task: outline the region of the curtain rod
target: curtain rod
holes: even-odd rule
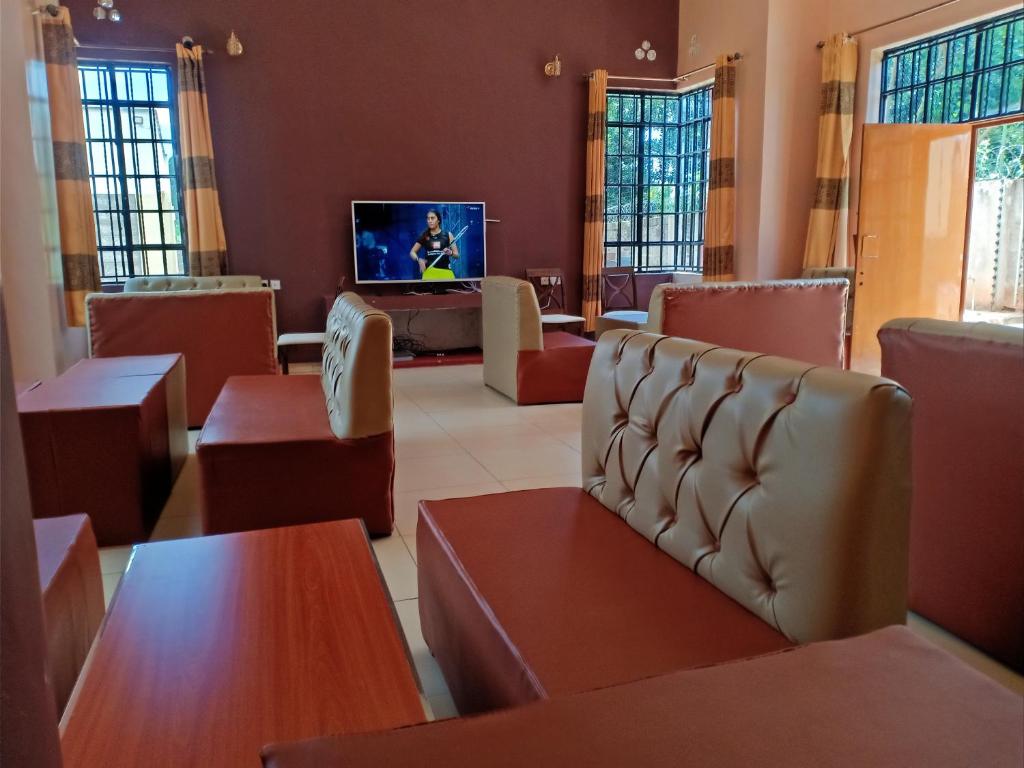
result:
[[[176,53],[176,48],[151,47],[147,46],[131,46],[96,44],[82,44],[76,40],[75,43],[78,48],[84,49],[132,52],[171,53]],[[195,42],[191,37],[186,35],[181,40],[181,44],[185,47],[190,50],[195,46]],[[203,48],[204,55],[214,55],[214,51]]]
[[[918,17],[955,4],[961,0],[945,0],[945,1],[912,13],[906,14],[900,17],[864,28],[848,34],[849,37],[855,37],[880,28]],[[818,41],[817,48],[821,49],[826,45],[825,41]]]
[[[657,78],[633,76],[608,75],[608,80],[617,80],[643,82],[660,82],[677,83],[684,82],[693,75],[716,66],[715,62],[694,69],[687,72],[674,78]],[[730,61],[737,61],[742,60],[743,56],[739,51],[732,54],[728,57]],[[590,79],[591,75],[588,73],[583,75],[584,79]]]

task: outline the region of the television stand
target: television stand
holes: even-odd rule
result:
[[[412,293],[384,296],[366,295],[362,297],[366,303],[389,314],[392,320],[394,338],[415,342],[416,351],[435,352],[480,347],[482,343],[481,322],[482,297],[480,293],[447,292],[442,284],[440,293]],[[325,296],[325,309],[329,310],[334,298]]]

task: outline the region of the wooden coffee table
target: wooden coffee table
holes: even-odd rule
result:
[[[426,720],[412,663],[361,521],[341,521],[140,545],[136,547],[60,724],[65,767],[95,768],[179,766],[260,766],[259,751],[265,744],[327,734],[393,728]]]

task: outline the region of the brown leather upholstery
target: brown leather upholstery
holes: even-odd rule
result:
[[[87,515],[73,515],[64,517],[40,519],[34,521],[39,577],[42,590],[47,646],[47,669],[58,712],[63,711],[87,656],[104,614],[104,597],[98,549]]]
[[[391,373],[391,325],[387,315],[364,304],[354,293],[339,296],[328,320],[322,376],[250,376],[229,378],[209,416],[196,447],[200,463],[201,503],[205,533],[221,533],[357,517],[363,518],[370,534],[387,535],[392,531],[394,462]]]
[[[642,766],[646,768],[784,766],[859,768],[866,766],[899,766],[1016,768],[1024,762],[1023,700],[900,626],[859,638],[819,644],[745,661],[688,671],[474,718],[455,719],[379,733],[346,735],[265,747],[263,756],[265,768],[366,768],[385,765],[394,768],[529,766],[538,768]]]
[[[28,483],[16,405],[6,318],[0,290],[0,457],[0,622],[0,765],[39,768],[60,768],[62,762],[53,693],[46,680],[46,647],[41,596]]]
[[[424,637],[438,660],[459,709],[465,713],[523,704],[542,698],[578,692],[787,647],[791,642],[698,576],[654,548],[581,488],[556,488],[421,503],[417,537],[420,613]]]
[[[146,539],[167,498],[172,484],[172,467],[169,454],[167,376],[162,374],[104,377],[75,369],[57,378],[42,382],[17,397],[35,518],[88,513],[97,539],[101,546],[133,543]]]
[[[189,452],[188,437],[186,387],[184,357],[179,354],[132,356],[106,358],[91,358],[79,360],[61,375],[67,377],[87,376],[96,379],[157,375],[165,377],[164,388],[168,418],[168,445],[170,480],[172,485],[183,466]]]
[[[882,379],[650,334],[612,331],[598,343],[583,404],[583,489],[555,489],[421,504],[417,539],[422,629],[462,712],[509,705],[758,653],[788,644],[854,635],[905,620],[907,537],[909,505],[909,398],[896,384]]]
[[[152,292],[127,292],[120,294],[90,294],[86,300],[91,357],[180,353],[185,357],[186,367],[189,426],[201,427],[226,379],[233,375],[273,374],[277,372],[274,298],[271,289],[175,290]]]
[[[651,301],[647,331],[692,339],[721,346],[780,356],[815,364],[842,368],[844,361],[844,342],[848,281],[837,278],[816,280],[791,280],[656,286]]]
[[[919,319],[903,319],[887,322],[879,332],[883,374],[898,380],[914,398],[913,463],[914,492],[910,544],[910,608],[1019,671],[1024,673],[1024,408],[1020,402],[1024,387],[1024,332],[1020,328]]]
[[[579,402],[583,395],[583,388],[593,350],[593,342],[562,332],[542,333],[541,310],[533,287],[529,282],[505,276],[487,277],[482,281],[483,303],[483,335],[484,383],[523,405],[558,402]]]
[[[857,634],[905,619],[908,518],[910,502],[910,398],[896,383],[874,377],[648,334],[612,331],[599,343],[583,407],[583,486],[653,544],[705,578],[794,641],[806,642]]]

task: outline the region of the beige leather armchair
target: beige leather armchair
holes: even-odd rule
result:
[[[371,535],[389,535],[393,526],[394,440],[392,402],[392,325],[387,314],[369,306],[353,292],[339,295],[327,319],[322,376],[241,376],[229,378],[211,412],[197,445],[204,533],[221,533],[361,517]]]
[[[594,346],[592,341],[564,332],[543,332],[540,309],[534,288],[529,282],[506,276],[496,276],[483,279],[483,335],[484,383],[523,405],[558,402],[578,402],[582,400],[586,377]]]

